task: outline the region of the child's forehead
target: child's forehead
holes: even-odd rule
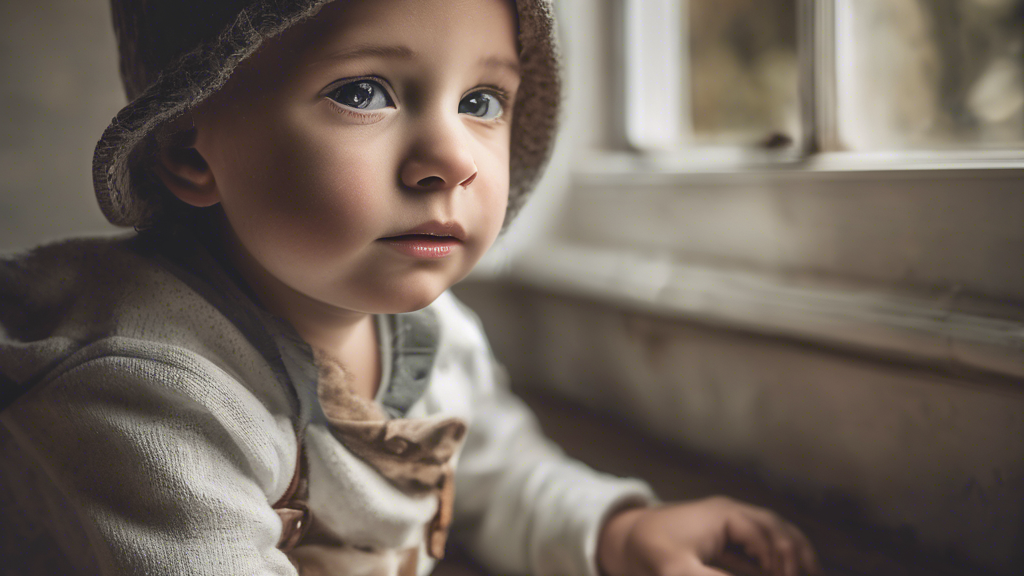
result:
[[[501,32],[509,31],[518,48],[518,18],[515,0],[334,0],[308,20],[285,33],[308,49],[331,49],[334,43],[363,44],[369,45],[381,43],[382,38],[423,39],[430,41],[445,42],[452,35],[464,35],[475,32],[495,33],[494,40],[499,41]],[[503,18],[495,19],[494,14],[501,14]]]

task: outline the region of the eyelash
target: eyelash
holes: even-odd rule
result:
[[[486,84],[478,86],[465,93],[463,97],[464,98],[469,95],[478,92],[485,92],[490,93],[498,98],[500,103],[504,105],[508,103],[508,93],[503,89],[495,85]]]
[[[384,79],[373,76],[363,76],[344,79],[334,83],[323,92],[323,97],[330,102],[332,110],[342,115],[356,119],[364,123],[371,123],[382,117],[385,112],[377,111],[366,111],[360,112],[350,107],[341,104],[326,96],[334,91],[348,84],[365,80],[373,81],[381,85],[388,93],[388,97],[393,103],[395,99],[389,85]],[[479,85],[463,95],[462,99],[476,92],[485,92],[495,96],[502,108],[502,114],[490,122],[500,122],[506,116],[512,103],[509,93],[505,90],[495,85]]]
[[[511,99],[506,90],[494,85],[481,85],[466,93],[463,97],[464,98],[476,92],[486,92],[496,97],[502,108],[502,114],[494,121],[500,121],[510,110],[512,103]]]

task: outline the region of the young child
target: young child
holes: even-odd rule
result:
[[[7,405],[1,426],[4,563],[18,574],[427,575],[443,553],[448,529],[497,574],[574,575],[707,575],[723,573],[707,566],[731,543],[742,547],[773,575],[814,572],[813,552],[799,531],[769,512],[722,498],[662,506],[643,482],[604,476],[568,459],[542,437],[529,412],[509,393],[476,318],[446,291],[468,273],[520,207],[549,153],[559,99],[551,6],[542,0],[113,0],[122,74],[131,101],[114,120],[95,149],[95,187],[101,207],[111,221],[140,231],[124,238],[69,241],[39,248],[0,264],[0,370]]]

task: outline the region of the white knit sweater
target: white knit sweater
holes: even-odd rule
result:
[[[435,513],[436,499],[407,497],[337,442],[317,415],[315,373],[301,343],[251,301],[236,281],[197,245],[177,246],[174,257],[134,237],[115,240],[81,240],[56,244],[0,262],[0,385],[27,389],[0,416],[0,505],[4,566],[20,574],[293,575],[297,570],[277,546],[282,524],[271,506],[285,491],[295,472],[298,436],[304,433],[309,463],[309,501],[312,514],[354,545],[352,549],[322,551],[352,559],[342,576],[359,574],[362,567],[394,574],[388,551],[421,544],[422,525]],[[654,498],[645,483],[601,475],[567,458],[541,435],[530,412],[509,393],[475,316],[447,293],[429,307],[438,320],[439,338],[427,382],[403,417],[458,416],[469,422],[469,434],[457,461],[454,535],[497,574],[594,575],[597,531],[604,516],[617,505]],[[421,552],[418,574],[428,574],[434,563]],[[392,365],[388,346],[381,350],[384,366]],[[386,391],[395,374],[386,374],[380,389]]]

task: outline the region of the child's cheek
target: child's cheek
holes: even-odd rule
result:
[[[507,139],[487,143],[485,151],[477,155],[480,188],[473,196],[473,206],[478,211],[475,215],[477,221],[487,228],[490,240],[488,248],[500,231],[505,215],[508,204],[509,184],[509,153]]]
[[[231,224],[245,229],[237,230],[248,248],[268,268],[302,274],[304,269],[316,270],[355,256],[358,249],[381,235],[378,230],[389,223],[383,220],[387,213],[384,167],[374,158],[371,150],[342,141],[316,138],[283,129],[273,134],[267,145],[249,155],[249,169],[244,176],[246,192],[235,207],[238,221]]]

